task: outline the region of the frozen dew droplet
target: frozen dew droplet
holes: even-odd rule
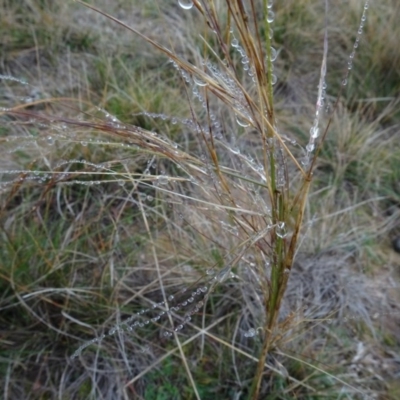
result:
[[[239,125],[243,127],[248,127],[250,125],[248,121],[244,119],[239,115],[236,115],[236,121],[238,124]]]
[[[267,16],[267,21],[268,23],[272,23],[273,22],[275,17],[275,13],[271,10],[269,10]]]
[[[191,0],[178,0],[178,2],[181,8],[186,9],[184,10],[188,10],[192,8],[193,6],[193,1]]]
[[[207,85],[207,82],[206,82],[195,76],[193,76],[193,80],[195,84],[202,87]]]

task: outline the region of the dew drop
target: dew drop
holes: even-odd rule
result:
[[[164,332],[163,336],[167,338],[171,337],[173,334],[171,332],[165,331],[167,332]]]
[[[169,178],[168,177],[164,175],[160,175],[157,180],[160,185],[167,185],[169,181]]]
[[[343,79],[342,82],[342,86],[346,86],[348,82],[347,79]]]
[[[256,330],[254,328],[250,328],[252,329],[249,329],[249,331],[245,332],[244,336],[247,337],[254,337],[256,334]]]
[[[318,138],[319,134],[319,128],[315,126],[313,126],[310,130],[310,135],[312,139],[314,139]]]
[[[239,42],[238,39],[234,38],[231,43],[232,47],[237,47],[239,46]]]
[[[273,47],[271,47],[270,50],[270,58],[271,62],[275,61],[277,57],[277,52],[275,48]]]
[[[276,84],[277,80],[277,79],[276,75],[272,74],[271,77],[271,84],[274,85]]]
[[[207,85],[207,82],[206,82],[195,76],[193,78],[194,83],[197,85],[202,87]]]
[[[170,301],[174,300],[174,295],[170,295],[168,298],[169,302]]]
[[[275,17],[275,13],[271,10],[269,10],[267,16],[267,21],[268,23],[272,23],[273,22]]]
[[[239,125],[243,127],[248,127],[250,124],[246,121],[248,120],[243,119],[241,116],[237,115],[236,116],[236,121],[238,124]]]
[[[186,9],[184,10],[188,10],[192,8],[193,6],[193,1],[191,0],[178,0],[178,2],[181,8]]]
[[[315,147],[314,143],[309,143],[306,147],[307,152],[311,152],[313,151]]]
[[[232,148],[230,149],[232,153],[236,155],[241,153],[240,149],[238,148]]]
[[[226,266],[217,274],[216,279],[217,281],[221,283],[225,281],[230,275],[231,266]]]
[[[215,269],[213,268],[209,269],[206,271],[206,273],[207,275],[212,276],[210,275],[215,275]]]
[[[287,236],[286,225],[285,227],[285,222],[282,221],[277,223],[276,231],[276,235],[281,238],[285,238]]]
[[[47,138],[47,142],[49,145],[53,145],[54,143],[54,138],[52,136],[48,136]]]

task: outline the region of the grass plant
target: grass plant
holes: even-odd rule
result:
[[[4,351],[1,367],[4,373],[4,398],[26,398],[31,384],[31,398],[260,399],[370,398],[390,391],[378,360],[373,371],[360,362],[367,354],[379,359],[386,348],[400,345],[391,330],[387,347],[376,347],[385,329],[374,323],[374,315],[397,315],[392,296],[375,293],[391,281],[380,272],[381,281],[371,288],[368,266],[385,262],[385,256],[375,243],[396,225],[392,212],[389,219],[381,204],[398,201],[398,190],[392,187],[400,149],[395,139],[398,100],[391,86],[383,100],[372,101],[370,91],[390,62],[382,56],[367,73],[351,76],[359,50],[369,38],[370,1],[355,4],[347,18],[354,23],[347,35],[329,28],[338,11],[326,1],[313,10],[308,1],[290,2],[281,8],[270,1],[179,0],[134,5],[137,26],[123,16],[114,17],[106,8],[78,1],[76,7],[113,23],[122,40],[115,42],[120,54],[104,53],[91,65],[84,81],[74,80],[73,68],[64,73],[73,87],[71,95],[35,91],[33,85],[5,69],[0,77],[10,95],[2,99],[0,137],[4,148],[2,197],[0,213],[2,239],[1,302]],[[95,52],[102,44],[86,25],[84,34],[64,35],[69,51]],[[132,56],[126,46],[125,31],[141,40]],[[368,78],[362,89],[369,98],[359,99],[355,87],[362,76]],[[388,75],[392,86],[400,88],[396,64]],[[49,18],[51,6],[37,7],[38,18]],[[180,29],[161,33],[156,25],[161,22]],[[312,41],[318,57],[303,55]],[[21,30],[13,48],[33,46],[18,38]],[[314,85],[311,96],[298,79]],[[145,59],[152,74],[143,79]],[[66,360],[64,370],[55,367],[59,359]],[[23,385],[13,381],[13,376],[24,376]],[[141,21],[144,16],[155,23],[149,27]],[[389,176],[383,185],[378,171]],[[394,355],[385,365],[397,365]]]

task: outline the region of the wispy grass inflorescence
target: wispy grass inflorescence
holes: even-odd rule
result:
[[[154,110],[132,110],[126,121],[101,107],[67,98],[40,99],[0,110],[0,114],[7,119],[6,129],[16,128],[17,133],[1,139],[10,155],[25,150],[34,156],[25,168],[11,166],[1,172],[7,176],[0,189],[8,195],[2,213],[10,207],[12,195],[24,184],[45,185],[45,194],[55,188],[57,193],[54,207],[64,219],[72,218],[78,227],[82,216],[76,209],[79,201],[68,195],[68,188],[79,186],[91,188],[115,187],[116,205],[104,195],[110,206],[110,219],[104,226],[112,226],[111,238],[105,238],[99,233],[93,240],[99,240],[106,256],[90,261],[110,265],[109,283],[99,278],[100,286],[117,287],[113,296],[115,312],[104,324],[103,332],[77,347],[70,357],[76,364],[92,346],[97,348],[96,359],[102,351],[103,342],[115,342],[123,354],[124,362],[129,365],[126,347],[134,348],[134,341],[144,341],[140,334],[151,326],[158,332],[161,345],[175,343],[195,397],[201,396],[185,354],[183,332],[187,331],[202,339],[201,353],[206,336],[242,356],[244,351],[216,336],[209,330],[235,311],[220,315],[218,305],[231,298],[246,306],[246,312],[240,313],[234,331],[247,341],[256,338],[253,355],[249,357],[256,365],[251,383],[243,383],[248,399],[261,399],[266,368],[272,370],[297,385],[302,386],[302,379],[288,377],[287,371],[274,358],[274,354],[282,354],[281,346],[297,328],[299,314],[306,320],[331,320],[336,313],[341,318],[363,319],[373,332],[367,308],[372,308],[364,294],[358,295],[364,302],[351,302],[356,280],[345,283],[340,268],[328,277],[333,281],[328,285],[307,263],[292,275],[302,233],[308,228],[304,224],[311,183],[335,112],[340,104],[341,94],[346,88],[356,51],[361,41],[369,3],[365,1],[360,23],[346,70],[335,97],[328,97],[329,14],[328,1],[324,2],[325,10],[324,33],[321,43],[321,62],[314,110],[308,114],[310,130],[300,140],[279,124],[280,112],[275,97],[280,81],[278,61],[279,51],[274,46],[274,5],[272,0],[257,1],[176,0],[176,12],[184,18],[188,15],[203,26],[191,56],[186,57],[173,39],[166,37],[163,43],[88,3],[76,0],[83,6],[100,14],[138,36],[163,55],[163,73],[176,82],[182,108],[186,108],[187,116],[170,115]],[[120,254],[132,252],[120,236],[129,237],[138,250],[134,260],[139,266],[127,284],[115,264]],[[126,208],[133,208],[132,231],[121,230],[119,223]],[[87,335],[92,335],[89,325],[67,314],[67,320],[87,328]],[[147,304],[143,309],[132,311],[129,305],[134,299]],[[352,395],[361,391],[338,378],[341,385],[350,387]],[[300,292],[303,300],[296,310],[294,304]],[[12,76],[0,75],[0,80],[17,81]],[[107,153],[115,150],[119,156],[111,160]],[[225,291],[229,291],[228,299],[216,300]],[[136,279],[140,281],[140,289],[131,291]],[[52,149],[57,149],[63,156],[54,158]],[[139,380],[140,372],[126,386]],[[158,4],[161,14],[166,6]],[[128,300],[120,300],[126,291]],[[317,283],[311,288],[312,276]],[[32,208],[40,208],[40,200]],[[318,304],[327,296],[326,304]],[[87,289],[87,298],[94,295]],[[63,198],[67,206],[63,211]]]

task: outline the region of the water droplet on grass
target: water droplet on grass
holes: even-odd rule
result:
[[[270,50],[270,58],[271,62],[275,61],[277,57],[277,52],[275,48],[273,47],[271,47]]]
[[[275,17],[275,13],[271,10],[269,10],[267,16],[267,21],[268,23],[272,23],[273,22]]]
[[[231,267],[230,266],[226,266],[218,273],[215,279],[219,282],[221,283],[225,281],[229,276],[230,275],[230,271]]]
[[[203,81],[203,80],[195,76],[193,76],[193,80],[195,84],[202,87],[207,85],[207,82]]]
[[[252,329],[249,329],[249,331],[245,332],[244,336],[247,337],[254,337],[256,334],[256,330],[254,328],[250,328]]]
[[[285,227],[285,222],[282,221],[277,223],[276,231],[276,235],[281,238],[285,238],[287,236],[286,225]]]
[[[181,8],[186,9],[184,10],[188,10],[192,8],[193,6],[193,1],[191,0],[178,0],[178,2]]]
[[[309,143],[306,147],[307,152],[311,152],[313,151],[315,147],[314,143]]]
[[[310,134],[311,138],[316,139],[319,135],[319,128],[314,126],[310,129]]]
[[[248,127],[250,125],[248,121],[242,118],[241,116],[237,115],[236,116],[236,121],[238,124],[239,125],[243,127]]]
[[[215,269],[213,268],[209,269],[206,271],[207,276],[208,275],[214,275],[215,273]]]
[[[160,185],[167,185],[169,181],[169,178],[168,177],[164,175],[160,175],[157,180]]]

